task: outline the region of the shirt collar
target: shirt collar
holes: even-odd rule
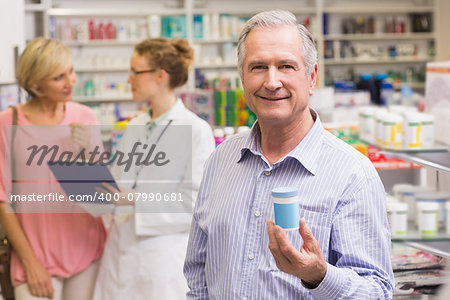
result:
[[[151,114],[152,108],[150,108],[147,115],[148,115],[148,120],[146,124],[147,128],[151,128],[158,125],[164,125],[168,123],[169,121],[174,119],[178,116],[180,112],[184,107],[183,103],[179,98],[174,105],[168,110],[161,115],[159,117],[152,121],[151,118]]]
[[[322,142],[324,131],[324,129],[322,125],[318,114],[312,109],[309,110],[315,120],[313,126],[299,144],[277,163],[284,161],[288,157],[295,159],[303,165],[308,171],[314,175],[317,171],[317,164],[316,162],[319,156],[320,149]],[[257,120],[251,130],[249,136],[240,150],[241,154],[239,158],[238,162],[242,161],[248,153],[251,153],[258,156],[263,156],[260,144],[260,128]]]

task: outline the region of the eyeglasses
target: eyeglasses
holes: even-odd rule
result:
[[[131,78],[135,78],[136,75],[144,73],[151,73],[156,71],[158,69],[151,69],[147,70],[137,71],[131,69],[129,72],[129,74]]]

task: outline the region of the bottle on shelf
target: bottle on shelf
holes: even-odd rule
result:
[[[119,23],[117,30],[117,40],[122,41],[126,41],[128,38],[128,36],[125,22],[122,19]]]
[[[225,139],[225,134],[223,129],[221,128],[217,128],[213,130],[213,133],[215,141],[216,146],[217,146],[222,143]]]
[[[98,39],[101,40],[105,40],[106,38],[106,27],[102,19],[99,23],[98,28]]]
[[[89,40],[94,40],[96,39],[95,34],[95,23],[93,19],[90,19],[88,23]]]
[[[110,21],[109,20],[106,26],[106,39],[111,40],[112,40],[116,39],[116,30],[114,24]]]

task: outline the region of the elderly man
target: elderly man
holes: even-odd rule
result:
[[[238,65],[247,104],[257,116],[257,121],[250,132],[234,136],[221,145],[208,160],[193,219],[184,270],[190,289],[188,299],[386,299],[392,298],[393,276],[390,260],[390,238],[385,209],[385,192],[377,173],[369,160],[354,149],[324,130],[317,114],[309,108],[308,101],[313,92],[317,76],[317,53],[308,29],[297,23],[294,15],[285,11],[269,11],[258,14],[248,21],[239,38],[238,49]],[[270,190],[281,185],[299,188],[299,213],[302,218],[299,230],[286,232],[271,221],[275,218]]]

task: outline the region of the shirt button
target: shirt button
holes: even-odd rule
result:
[[[249,254],[248,257],[251,261],[252,260],[254,259],[254,255],[253,254]]]
[[[271,171],[266,171],[263,173],[267,176],[269,176],[271,173]]]
[[[247,297],[242,297],[241,300],[247,300]]]
[[[258,210],[257,209],[254,213],[255,216],[259,217],[261,214],[262,213]]]

